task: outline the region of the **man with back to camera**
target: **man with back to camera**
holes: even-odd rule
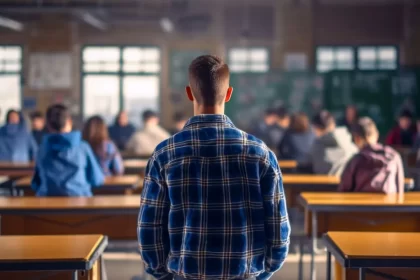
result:
[[[189,85],[186,89],[187,95],[194,107],[194,116],[187,123],[182,131],[159,144],[148,162],[141,201],[138,225],[138,235],[140,252],[148,273],[159,279],[249,279],[255,277],[259,279],[267,279],[282,266],[288,253],[290,228],[283,188],[281,172],[275,155],[262,141],[236,128],[224,112],[224,105],[231,97],[232,89],[229,85],[229,68],[222,60],[214,56],[207,55],[196,58],[189,67]]]

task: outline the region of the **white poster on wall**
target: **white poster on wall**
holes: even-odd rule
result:
[[[31,54],[29,64],[29,85],[31,89],[36,90],[65,89],[68,89],[72,87],[72,59],[71,53],[63,52],[58,52],[56,53],[35,53]]]
[[[285,56],[285,62],[284,69],[287,71],[304,71],[308,69],[308,59],[306,54],[302,53],[287,53]]]

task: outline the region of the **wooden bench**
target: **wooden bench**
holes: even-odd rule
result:
[[[101,256],[105,249],[108,242],[106,237],[102,235],[86,235],[70,236],[63,235],[59,236],[0,236],[0,279],[26,280],[28,279],[59,280],[100,280],[102,275],[101,268]]]
[[[415,280],[419,279],[420,271],[420,233],[373,232],[328,232],[324,237],[325,244],[328,251],[327,260],[327,280],[331,280],[331,254],[335,259],[335,280],[376,279],[396,279]]]
[[[373,193],[302,193],[298,200],[299,204],[304,208],[305,214],[305,232],[307,236],[311,238],[312,243],[311,264],[311,279],[315,279],[315,273],[314,258],[317,245],[317,238],[329,231],[345,231],[410,232],[420,231],[420,193],[414,192],[409,193],[389,195]]]
[[[139,176],[131,175],[124,175],[120,176],[114,176],[106,177],[104,184],[98,188],[93,188],[94,195],[104,195],[127,194],[132,194],[136,189],[141,189],[143,184],[143,180]],[[31,188],[31,177],[25,177],[14,182],[14,187],[16,194],[25,195],[35,195]]]
[[[298,206],[297,199],[302,192],[336,192],[339,184],[340,184],[340,177],[333,176],[327,175],[305,174],[283,174],[283,182],[286,199],[288,208],[294,208]],[[412,189],[414,186],[414,179],[410,178],[406,178],[405,181],[406,190]]]
[[[125,196],[106,196],[84,197],[14,197],[12,198],[0,197],[1,235],[41,235],[70,234],[103,234],[108,236],[112,240],[137,240],[137,217],[139,212],[140,202],[140,196],[136,195],[127,195]]]

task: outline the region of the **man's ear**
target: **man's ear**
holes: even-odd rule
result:
[[[194,101],[194,97],[190,86],[187,86],[186,88],[186,92],[188,99],[192,102]]]
[[[227,93],[225,99],[225,103],[229,102],[232,96],[233,90],[232,86],[231,88],[230,86],[227,91]]]

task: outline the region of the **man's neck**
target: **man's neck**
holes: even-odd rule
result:
[[[194,115],[209,114],[224,114],[224,106],[197,106],[194,110]]]

